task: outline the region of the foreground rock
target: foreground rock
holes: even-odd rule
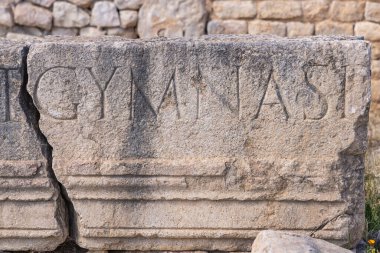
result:
[[[304,236],[282,232],[267,230],[259,233],[254,242],[252,246],[252,253],[304,253],[308,252],[313,253],[353,253],[348,250],[322,240]]]
[[[67,217],[65,205],[60,195],[59,187],[53,178],[54,176],[51,171],[51,159],[49,147],[38,129],[37,120],[37,115],[30,98],[25,89],[26,79],[26,62],[27,46],[13,42],[0,40],[0,157],[0,207],[1,211],[0,222],[0,250],[7,250],[44,251],[53,250],[66,239],[68,233],[67,224]]]
[[[32,45],[28,57],[29,82],[28,90],[41,114],[40,128],[53,148],[53,168],[60,182],[65,186],[74,206],[77,224],[77,241],[81,247],[103,250],[199,250],[248,251],[258,232],[264,228],[291,230],[329,240],[342,245],[352,245],[359,239],[364,225],[363,162],[366,145],[368,108],[370,96],[369,44],[356,38],[312,38],[287,40],[276,37],[223,37],[206,37],[200,40],[166,39],[126,41],[119,39],[101,39],[89,41],[78,39],[43,42]]]

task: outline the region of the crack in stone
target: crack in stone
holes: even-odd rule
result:
[[[73,250],[75,248],[82,249],[76,245],[75,241],[77,230],[76,213],[73,204],[68,195],[66,189],[62,183],[58,180],[52,167],[53,156],[52,158],[53,147],[49,143],[46,137],[42,132],[39,126],[40,113],[34,104],[31,96],[27,90],[28,77],[27,60],[29,49],[29,45],[24,47],[22,54],[21,74],[22,78],[22,83],[19,96],[20,98],[20,105],[26,116],[27,122],[33,129],[35,132],[41,145],[41,151],[47,161],[47,165],[46,168],[48,176],[57,190],[59,195],[57,202],[58,201],[62,200],[67,212],[68,222],[59,218],[65,216],[60,214],[60,208],[56,208],[56,217],[62,230],[66,230],[65,225],[68,224],[68,230],[69,234],[64,243],[59,248],[64,248],[68,243]],[[83,251],[74,251],[77,252],[87,252],[84,248]]]
[[[337,220],[337,219],[345,214],[345,212],[342,212],[329,219],[324,220],[321,225],[320,225],[316,228],[308,235],[311,237],[315,237],[315,234],[319,231],[323,230],[328,224]]]

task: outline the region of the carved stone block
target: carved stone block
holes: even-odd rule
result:
[[[103,39],[88,41],[81,39],[42,42],[32,45],[28,57],[29,82],[28,89],[41,116],[40,128],[53,148],[53,169],[58,179],[66,188],[75,210],[77,228],[76,239],[80,246],[94,250],[204,250],[249,251],[253,240],[259,231],[269,228],[313,235],[343,245],[355,243],[360,236],[364,225],[363,161],[366,144],[368,109],[370,98],[370,54],[368,42],[352,37],[285,39],[276,37],[225,36],[221,37],[205,37],[199,40],[167,39],[127,41],[120,39]]]
[[[0,45],[0,213],[0,250],[37,250],[42,251],[53,250],[66,239],[68,233],[66,208],[53,174],[51,170],[51,162],[50,149],[43,136],[38,129],[38,114],[34,107],[31,99],[26,90],[26,58],[28,46],[9,41],[1,40]]]

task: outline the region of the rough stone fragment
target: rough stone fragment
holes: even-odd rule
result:
[[[198,37],[204,34],[206,23],[207,15],[205,3],[205,0],[182,0],[178,1],[166,0],[162,0],[158,1],[145,1],[139,11],[138,29],[136,30],[141,38],[150,38],[159,36],[172,37],[185,37],[187,38]]]
[[[65,27],[67,28],[76,27],[78,28],[86,26],[90,23],[90,16],[83,10],[76,6],[76,5],[65,2],[56,2],[53,7],[54,25],[58,27]]]
[[[248,28],[247,21],[241,20],[211,20],[213,21],[208,22],[207,29],[208,34],[244,34],[248,33]]]
[[[6,34],[6,38],[11,40],[24,41],[32,41],[41,39],[40,37],[33,35],[26,34],[22,33],[9,32]]]
[[[13,19],[11,11],[9,7],[1,7],[0,5],[0,26],[12,27],[14,23],[13,24]]]
[[[65,187],[77,214],[77,241],[80,246],[94,250],[160,250],[249,251],[254,238],[262,228],[297,231],[303,234],[315,232],[314,236],[350,246],[361,237],[364,226],[364,199],[363,182],[370,86],[370,44],[354,37],[287,39],[278,37],[245,35],[241,36],[206,36],[196,40],[177,39],[129,40],[107,37],[96,40],[77,38],[38,43],[32,46],[28,56],[28,90],[41,115],[39,123],[41,130],[53,148],[53,169],[58,179]]]
[[[85,8],[90,7],[93,2],[93,0],[66,0],[78,6]]]
[[[61,36],[74,36],[78,35],[78,29],[76,28],[64,28],[56,27],[52,29],[52,35]]]
[[[376,2],[368,2],[366,3],[365,14],[365,19],[369,21],[373,21],[379,23],[380,23],[380,3]]]
[[[93,27],[85,27],[80,29],[80,36],[91,37],[98,37],[106,34],[106,32],[105,30],[101,30],[97,28]]]
[[[380,79],[380,60],[373,60],[371,65],[372,77],[374,79]]]
[[[36,36],[40,37],[44,35],[44,34],[41,29],[33,27],[17,26],[15,26],[11,28],[11,32],[23,34],[29,35]]]
[[[286,24],[281,22],[271,21],[266,21],[256,20],[254,21],[248,22],[248,33],[251,34],[257,35],[262,34],[271,34],[281,36],[286,36]]]
[[[283,1],[269,0],[265,0],[267,1],[262,1],[257,3],[258,5],[258,14],[259,18],[264,19],[290,19],[300,17],[302,16],[302,6],[300,1]]]
[[[0,227],[0,250],[23,251],[48,251],[53,250],[67,238],[67,219],[65,205],[61,197],[58,185],[53,178],[51,170],[51,162],[50,151],[47,145],[38,129],[36,111],[31,106],[32,102],[25,89],[25,79],[26,64],[25,59],[27,51],[27,45],[2,39],[0,43],[0,155],[0,204],[1,208]]]
[[[8,31],[8,28],[3,26],[0,26],[0,37],[5,37]]]
[[[259,233],[252,246],[252,253],[274,253],[278,252],[301,253],[311,252],[326,253],[352,253],[351,251],[340,247],[326,241],[305,236],[283,232],[277,231],[265,230]]]
[[[250,18],[254,18],[256,15],[256,3],[252,1],[247,0],[241,1],[236,1],[231,0],[227,1],[214,1],[212,6],[213,10],[213,14],[218,18],[223,19],[229,19]]]
[[[365,22],[359,22],[355,24],[355,35],[364,36],[366,40],[375,41],[380,41],[380,24],[378,24],[371,22],[363,21]]]
[[[115,27],[120,26],[119,14],[114,3],[106,1],[100,1],[95,3],[93,9],[92,7],[91,20],[91,25],[101,27]]]
[[[350,22],[359,21],[363,19],[364,15],[364,10],[366,3],[365,1],[336,1],[336,0],[332,2],[330,10],[330,15],[331,19],[338,21],[345,22]]]
[[[42,6],[48,8],[50,8],[55,1],[56,0],[27,0],[33,3],[34,4]]]
[[[138,10],[142,5],[144,1],[145,0],[114,0],[115,5],[116,5],[119,10],[129,9],[132,10]]]
[[[315,26],[315,34],[318,35],[353,35],[354,31],[353,24],[347,23],[334,22],[332,21],[327,20],[317,23]]]
[[[290,37],[309,36],[313,35],[314,31],[314,24],[310,23],[292,22],[288,22],[287,25],[287,36]]]
[[[376,42],[378,43],[371,43],[372,46],[371,51],[372,55],[372,59],[376,59],[374,60],[380,59],[380,42]]]
[[[131,28],[126,29],[120,28],[108,28],[107,31],[107,35],[118,36],[122,36],[126,38],[132,39],[136,39],[137,37],[137,33],[136,35],[135,29]]]
[[[380,103],[380,80],[372,80],[371,83],[371,102],[376,103]]]
[[[15,23],[22,25],[29,26],[33,26],[41,28],[46,30],[50,30],[52,25],[52,14],[49,10],[39,7],[35,6],[30,3],[26,2],[17,5],[14,10],[14,15]]]
[[[138,13],[137,11],[133,11],[127,10],[125,11],[120,11],[120,17],[121,27],[126,28],[134,27],[137,25],[138,17]]]
[[[330,0],[303,0],[302,3],[303,14],[304,18],[308,21],[315,22],[324,20],[328,15],[329,6],[330,4]]]

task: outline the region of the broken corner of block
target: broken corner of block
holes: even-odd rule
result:
[[[15,251],[41,251],[54,250],[57,246],[65,241],[68,234],[68,218],[65,204],[60,192],[58,184],[56,183],[50,170],[49,150],[37,128],[37,114],[31,106],[32,102],[26,91],[26,56],[28,49],[28,45],[9,41],[1,40],[0,45],[0,207],[1,211],[0,226],[0,249]]]

